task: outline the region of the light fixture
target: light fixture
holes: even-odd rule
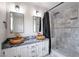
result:
[[[19,5],[15,5],[15,10],[18,11],[19,11],[20,8]]]
[[[39,15],[39,11],[36,11],[36,15],[38,16]]]

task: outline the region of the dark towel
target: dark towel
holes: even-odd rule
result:
[[[50,28],[50,23],[49,16],[49,12],[45,12],[43,19],[43,35],[47,38],[49,38],[49,54],[51,51],[51,41]]]
[[[39,32],[41,32],[41,18],[40,16],[40,20],[39,23],[40,21],[39,28]]]

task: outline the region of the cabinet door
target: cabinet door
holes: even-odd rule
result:
[[[11,48],[3,50],[3,56],[6,57],[16,57],[16,48]]]
[[[22,47],[20,51],[21,51],[21,56],[24,57],[29,57],[29,48],[28,50],[29,45],[26,45]]]
[[[17,47],[17,57],[28,57],[29,55],[28,45],[25,45]]]
[[[42,43],[42,56],[44,56],[48,54],[49,50],[49,44],[48,40],[44,41]]]
[[[42,50],[42,46],[43,46],[42,42],[38,42],[37,45],[37,55],[38,57],[43,56]]]
[[[37,46],[35,42],[34,44],[30,44],[28,49],[29,51],[29,56],[32,57],[37,57]]]
[[[37,55],[38,57],[43,56],[44,56],[49,53],[49,42],[50,41],[46,40],[45,41],[37,43]]]

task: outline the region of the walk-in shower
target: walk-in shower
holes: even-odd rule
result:
[[[58,6],[50,11],[49,10],[50,18],[50,24],[51,38],[51,43],[52,51],[55,51],[62,55],[69,57],[79,57],[79,3],[77,2],[64,2],[64,3]]]

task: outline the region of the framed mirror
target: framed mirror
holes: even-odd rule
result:
[[[24,14],[20,13],[12,12],[10,12],[10,28],[11,32],[19,33],[24,32]]]
[[[41,17],[33,16],[33,31],[36,32],[41,32]]]

